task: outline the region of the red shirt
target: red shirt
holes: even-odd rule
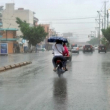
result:
[[[66,45],[63,46],[64,48],[63,56],[69,56],[69,52],[67,47],[66,46]]]

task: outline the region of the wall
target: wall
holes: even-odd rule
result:
[[[39,25],[43,26],[46,33],[49,33],[49,29],[50,25],[48,24],[41,24]]]
[[[16,36],[16,31],[7,31],[7,39],[10,38],[15,38]],[[8,44],[8,53],[11,54],[13,53],[13,42],[15,41],[9,41]],[[3,32],[3,37],[1,38],[6,38],[6,31]],[[4,42],[5,42],[5,41],[4,40]]]
[[[24,19],[27,23],[32,24],[33,24],[33,16],[34,16],[32,11],[28,10],[20,9],[15,10],[14,8],[14,4],[13,3],[11,4],[6,4],[6,8],[7,9],[3,10],[3,15],[2,19],[3,23],[3,28],[14,28],[19,29],[18,26],[18,24],[16,22],[16,17],[18,17],[24,21]],[[17,36],[18,36],[23,34],[19,31],[21,30],[17,31]]]
[[[16,35],[15,31],[7,31],[7,38],[12,38],[16,36]],[[3,37],[1,38],[6,38],[6,31],[3,32]]]
[[[44,40],[42,44],[45,44],[45,47],[48,51],[48,46],[49,42],[48,44],[47,40],[49,37],[49,32],[50,28],[49,30],[50,25],[48,24],[39,24],[44,27],[45,32],[48,33],[48,34]]]
[[[9,42],[8,45],[8,54],[13,54],[13,42]]]

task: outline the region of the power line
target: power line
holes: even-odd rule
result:
[[[79,30],[77,31],[82,31],[87,30],[94,29],[94,27],[90,27],[92,28],[88,28],[76,29],[68,30],[70,31]],[[64,29],[63,31],[65,31]],[[61,29],[61,31],[62,31],[62,30]],[[66,31],[67,31],[67,30],[66,29]]]
[[[85,19],[93,19],[97,17],[83,17],[85,18],[81,17],[83,18],[75,18],[63,19],[47,19],[49,20],[45,19],[45,21],[52,20],[72,20]],[[44,19],[40,20],[43,21],[43,20]]]
[[[96,23],[94,22],[68,22],[70,23],[64,22],[59,22],[61,23],[57,22],[53,22],[52,24],[84,24],[88,23],[86,24],[91,23]]]
[[[97,17],[86,17],[84,18],[76,18],[64,19],[45,19],[43,20],[43,19],[39,21],[44,21],[55,20],[72,20],[85,19],[93,19]],[[4,18],[2,19],[5,20],[17,20],[14,18],[15,19],[8,18],[10,19]],[[27,20],[34,20],[32,19],[24,19]]]

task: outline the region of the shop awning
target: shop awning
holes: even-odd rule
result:
[[[0,38],[0,41],[15,41],[19,39],[20,38],[6,38],[8,39],[4,38]]]
[[[14,28],[1,28],[0,31],[18,31],[18,29]]]

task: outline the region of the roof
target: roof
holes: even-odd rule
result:
[[[14,28],[1,28],[0,31],[18,31],[18,29]]]

